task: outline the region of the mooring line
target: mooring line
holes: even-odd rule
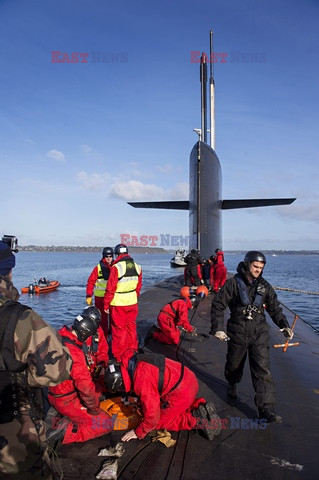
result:
[[[319,292],[308,291],[304,290],[290,288],[288,287],[284,287],[274,286],[273,288],[276,290],[286,291],[300,293],[311,295],[319,295]]]

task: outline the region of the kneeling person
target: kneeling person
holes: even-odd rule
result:
[[[161,310],[157,318],[158,326],[159,328],[154,331],[153,336],[154,340],[167,344],[178,344],[181,336],[181,328],[185,330],[189,333],[195,332],[195,328],[190,325],[188,318],[188,311],[198,304],[198,300],[196,296],[192,296],[187,298],[173,300],[173,301],[165,305]]]
[[[206,402],[204,398],[196,398],[198,390],[198,380],[192,371],[180,363],[158,354],[145,354],[135,354],[124,366],[112,361],[106,369],[105,382],[107,390],[112,393],[121,392],[133,392],[139,399],[142,411],[143,419],[135,430],[130,430],[122,437],[122,441],[128,441],[132,439],[143,439],[151,430],[165,429],[175,431],[197,429],[208,439],[212,440],[221,430],[213,402]],[[214,424],[209,425],[213,420]]]
[[[98,387],[94,383],[90,369],[90,364],[88,350],[88,346],[92,345],[98,330],[98,326],[95,320],[89,315],[84,313],[76,317],[71,328],[64,326],[59,330],[63,343],[68,349],[71,355],[73,362],[70,375],[71,379],[65,381],[54,387],[49,388],[49,403],[64,417],[69,417],[70,423],[65,418],[66,424],[62,423],[62,427],[67,426],[62,443],[66,444],[74,442],[83,442],[103,435],[112,430],[112,422],[110,416],[100,409],[100,392]],[[54,434],[54,429],[59,430],[58,426],[52,425],[52,437]],[[104,352],[104,361],[108,360]]]

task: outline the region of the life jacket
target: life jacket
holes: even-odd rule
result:
[[[263,314],[263,301],[265,292],[265,288],[261,281],[257,282],[255,288],[253,292],[253,296],[251,298],[248,293],[248,288],[249,288],[243,279],[240,275],[236,274],[235,277],[241,302],[245,307],[244,314],[248,314],[250,312],[252,314],[256,313]]]
[[[75,340],[69,339],[71,338],[61,335],[63,345],[67,347],[67,344],[71,344],[82,350],[88,367],[90,370],[91,365],[95,363],[92,357],[92,355],[96,354],[96,353],[98,349],[98,341],[99,343],[98,331],[92,338],[92,342],[91,346],[87,345],[84,341],[83,345],[79,345]]]
[[[98,277],[95,284],[94,291],[94,296],[97,297],[104,297],[108,279],[110,274],[110,268],[107,267],[101,260],[97,266],[98,272]]]
[[[43,418],[43,392],[41,388],[34,387],[30,387],[27,382],[26,370],[28,366],[27,362],[21,362],[15,358],[14,339],[14,333],[18,321],[26,310],[30,310],[30,308],[14,301],[8,300],[0,308],[0,396],[1,400],[0,405],[0,423],[8,423],[20,415],[20,403],[27,401],[30,405],[30,413],[35,418]]]
[[[164,384],[165,360],[165,356],[161,354],[147,353],[141,353],[133,355],[129,361],[128,368],[128,372],[132,383],[137,365],[142,361],[150,364],[155,366],[159,369],[158,388],[159,393],[161,396]],[[181,372],[180,377],[166,395],[170,393],[178,387],[182,380],[184,375],[184,364],[181,364]],[[161,408],[163,409],[168,407],[168,403],[161,400]]]
[[[116,263],[111,267],[117,269],[118,273],[118,281],[116,290],[113,298],[109,305],[116,306],[124,306],[133,305],[137,303],[137,297],[136,288],[138,284],[138,279],[141,272],[141,266],[135,262],[131,257],[127,256],[117,263]]]

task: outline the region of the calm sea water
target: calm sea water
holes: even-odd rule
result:
[[[97,253],[31,252],[19,252],[16,256],[16,265],[13,278],[15,286],[19,289],[24,286],[28,286],[35,278],[45,277],[50,280],[59,280],[61,284],[57,291],[46,294],[31,296],[25,294],[20,297],[21,302],[30,306],[52,325],[57,328],[63,325],[72,323],[75,316],[81,312],[85,306],[85,292],[87,279],[93,268],[98,262],[100,258]],[[319,266],[319,256],[311,255],[279,255],[275,257],[268,256],[264,276],[272,285],[293,289],[319,292],[319,282],[318,278]],[[171,254],[138,254],[133,257],[143,267],[143,290],[166,278],[180,274],[184,270],[171,268],[169,262],[172,256]],[[313,326],[319,329],[319,295],[309,295],[300,293],[277,291],[279,300]],[[226,254],[225,263],[230,272],[234,272],[242,256]]]

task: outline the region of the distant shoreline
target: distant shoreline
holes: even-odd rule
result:
[[[30,252],[99,252],[101,253],[104,247],[92,246],[48,246],[26,245],[28,246],[19,246],[19,251]],[[261,250],[266,255],[274,256],[285,255],[319,255],[319,250]],[[163,248],[155,247],[129,247],[129,252],[133,254],[174,254],[176,250],[167,250]],[[224,250],[224,253],[229,255],[236,254],[245,254],[247,250]]]

